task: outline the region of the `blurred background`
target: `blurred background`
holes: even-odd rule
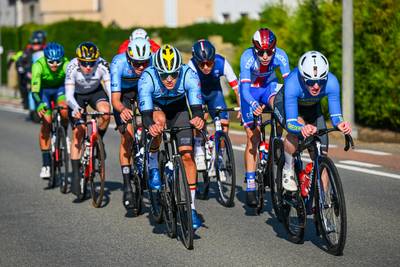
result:
[[[331,70],[342,82],[343,74],[349,73],[352,80],[347,85],[354,95],[354,104],[350,103],[350,108],[358,125],[375,129],[386,129],[395,132],[400,132],[400,60],[398,59],[400,43],[400,0],[356,0],[352,4],[350,25],[342,19],[347,7],[344,3],[348,0],[177,0],[152,0],[151,2],[130,0],[0,0],[0,21],[1,83],[10,88],[16,88],[16,79],[10,61],[11,56],[25,48],[32,33],[36,30],[44,30],[47,34],[47,42],[56,41],[64,45],[67,57],[72,58],[76,47],[80,42],[90,40],[98,45],[104,58],[109,61],[117,52],[118,46],[129,36],[133,29],[143,27],[157,43],[174,43],[184,54],[185,63],[190,57],[191,47],[194,41],[203,38],[209,38],[217,48],[217,52],[227,57],[238,76],[239,72],[239,58],[244,49],[250,46],[253,33],[260,27],[268,27],[274,31],[278,39],[278,46],[286,51],[292,68],[296,66],[300,55],[309,50],[318,50],[325,54],[330,62]],[[351,54],[343,54],[344,29],[351,29]],[[346,57],[352,59],[349,64],[349,71],[346,71]]]

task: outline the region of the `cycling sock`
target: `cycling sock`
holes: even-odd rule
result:
[[[194,205],[195,200],[196,188],[196,184],[189,184],[189,187],[191,195],[191,209],[194,210],[195,210],[195,203]]]
[[[125,190],[125,188],[129,189],[130,187],[130,183],[131,169],[130,165],[122,165],[121,168],[123,178],[124,188]]]
[[[42,150],[42,156],[43,166],[50,166],[51,164],[51,157],[50,150]]]
[[[254,191],[256,190],[255,177],[255,172],[247,172],[245,173],[247,184],[247,186],[246,191]]]
[[[150,152],[149,155],[149,170],[151,169],[158,168],[158,151],[156,152]]]
[[[285,150],[284,154],[285,158],[285,163],[284,168],[287,169],[292,169],[293,165],[293,158],[292,154],[288,153]]]

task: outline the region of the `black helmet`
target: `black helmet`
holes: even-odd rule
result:
[[[205,39],[201,39],[194,44],[192,48],[192,53],[194,60],[198,63],[206,61],[214,61],[215,57],[215,47],[209,41]]]

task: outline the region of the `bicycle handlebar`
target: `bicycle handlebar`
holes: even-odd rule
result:
[[[304,150],[311,146],[314,142],[315,142],[323,135],[328,134],[335,131],[341,131],[337,128],[329,128],[327,129],[320,129],[313,135],[308,137],[303,141],[299,144],[297,151],[299,152]],[[352,136],[349,134],[345,134],[345,145],[344,150],[347,151],[351,148],[354,149],[354,142]]]

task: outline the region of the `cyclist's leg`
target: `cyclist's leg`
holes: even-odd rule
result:
[[[109,99],[107,95],[103,89],[102,90],[102,86],[99,86],[98,90],[92,94],[90,98],[89,103],[91,107],[96,109],[98,112],[102,112],[109,113],[111,109]],[[104,115],[98,118],[98,132],[102,140],[107,130],[109,122],[110,122],[110,115]]]
[[[82,150],[82,143],[84,136],[86,128],[85,122],[82,118],[78,120],[72,117],[72,109],[68,107],[68,113],[71,125],[72,131],[72,139],[70,151],[71,164],[72,168],[71,193],[78,195],[80,191],[80,162]],[[83,95],[75,94],[74,98],[75,98],[77,102],[80,107],[85,107],[84,103],[88,101],[88,95]]]
[[[66,99],[65,92],[65,88],[66,87],[62,86],[57,90],[57,97],[56,102],[58,106],[60,106],[64,107],[64,109],[60,111],[62,120],[61,122],[63,127],[64,127],[66,135],[67,137],[68,121],[68,113]]]

